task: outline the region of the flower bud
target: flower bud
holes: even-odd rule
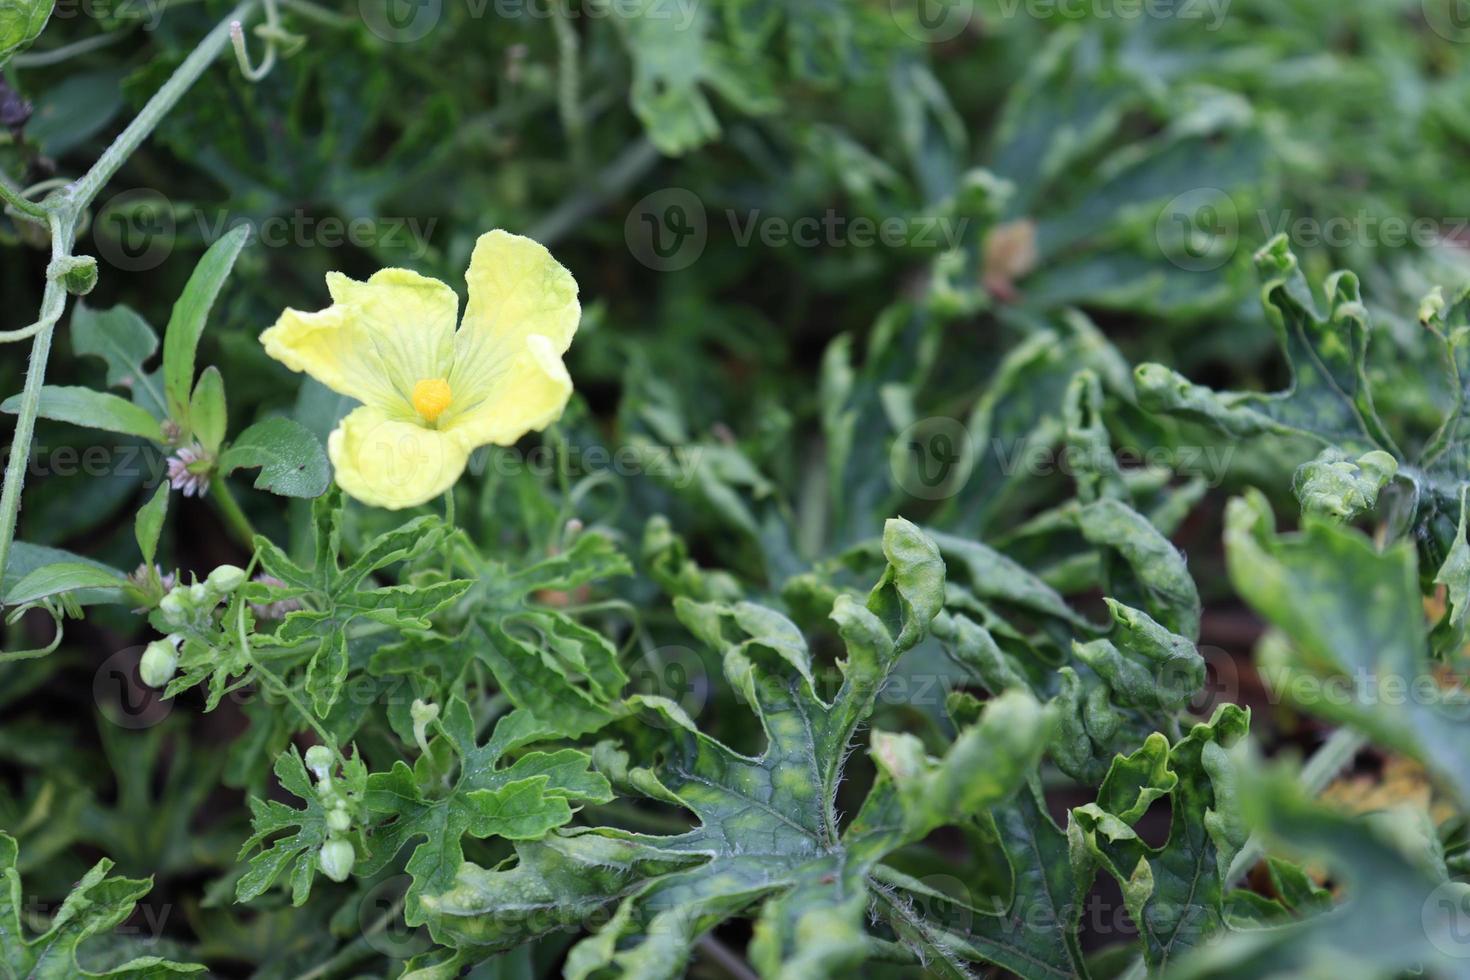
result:
[[[175,674],[178,660],[177,652],[173,644],[166,640],[155,640],[147,645],[139,663],[139,673],[143,683],[154,688],[164,688]]]
[[[48,277],[61,281],[67,291],[73,295],[82,296],[89,294],[96,285],[98,278],[98,267],[96,259],[91,256],[70,256],[65,259],[53,261],[47,268]]]
[[[344,832],[351,828],[351,815],[344,809],[330,809],[326,816],[326,823],[330,831]]]
[[[195,603],[203,603],[207,601],[208,597],[207,590],[203,584],[196,582],[189,589],[189,598]]]
[[[332,751],[324,745],[317,744],[308,748],[305,753],[304,760],[306,765],[316,776],[318,780],[326,779],[334,761]]]
[[[186,620],[188,611],[185,600],[179,589],[176,588],[162,597],[158,607],[165,620],[172,624],[181,624]]]
[[[355,861],[355,850],[350,842],[338,839],[325,842],[321,847],[318,857],[318,864],[322,872],[330,879],[337,882],[345,881],[351,874]]]
[[[245,580],[246,576],[244,570],[235,565],[225,564],[217,567],[210,572],[205,583],[206,587],[217,594],[228,594],[234,592]]]
[[[422,752],[426,755],[430,752],[427,741],[427,726],[439,717],[440,709],[438,704],[415,699],[411,705],[411,715],[415,740]]]

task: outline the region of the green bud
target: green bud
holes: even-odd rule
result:
[[[318,853],[318,864],[322,872],[330,879],[337,882],[345,881],[351,874],[355,861],[355,850],[350,842],[338,839],[325,842]]]
[[[334,760],[332,751],[328,747],[318,744],[307,748],[304,758],[306,766],[313,771],[319,780],[325,778],[330,771]]]
[[[48,268],[48,277],[60,281],[69,294],[83,296],[91,292],[97,283],[98,271],[96,259],[90,256],[69,256],[63,259],[53,261]]]
[[[189,589],[189,598],[195,603],[205,603],[208,599],[208,594],[205,586],[201,583],[195,582]]]
[[[326,821],[329,830],[340,833],[348,830],[351,825],[351,816],[346,810],[341,808],[328,811]]]
[[[178,656],[174,645],[167,640],[155,640],[147,645],[140,661],[139,670],[142,681],[149,686],[155,688],[164,688],[173,677],[176,671]]]
[[[158,609],[169,623],[180,624],[184,622],[188,613],[184,597],[177,587],[167,594],[160,600]]]
[[[427,737],[427,726],[439,717],[440,711],[439,705],[431,702],[426,702],[421,699],[415,699],[411,705],[411,715],[415,740],[421,751],[427,756],[429,752]]]
[[[1380,450],[1370,451],[1354,461],[1339,449],[1331,448],[1324,451],[1315,459],[1301,465],[1293,477],[1293,488],[1304,513],[1310,513],[1340,523],[1352,520],[1377,506],[1379,493],[1397,473],[1398,463],[1392,456]]]
[[[233,592],[245,581],[246,575],[244,570],[235,565],[226,564],[217,567],[211,571],[206,580],[205,584],[208,589],[218,594],[228,594]]]

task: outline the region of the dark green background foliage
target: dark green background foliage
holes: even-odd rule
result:
[[[1470,704],[1464,696],[1470,468],[1470,37],[1453,0],[1042,3],[1038,0],[523,0],[327,3],[281,0],[276,34],[245,31],[255,61],[273,44],[272,70],[251,82],[226,49],[96,198],[77,237],[77,267],[53,268],[46,230],[10,208],[0,220],[0,330],[30,323],[49,275],[76,293],[57,330],[3,596],[7,621],[0,674],[0,977],[739,977],[1460,977],[1470,969]],[[326,306],[323,274],[407,266],[460,289],[475,238],[496,227],[541,240],[576,276],[585,313],[567,362],[577,390],[562,420],[514,448],[481,448],[447,502],[396,513],[360,506],[332,486],[322,444],[351,402],[267,358],[256,337],[284,309]],[[0,179],[39,198],[81,175],[231,8],[217,0],[76,4],[0,0]],[[229,562],[270,577],[213,589],[181,626],[163,596]],[[166,458],[185,437],[217,460],[204,498],[169,491]],[[178,661],[160,692],[139,680],[144,644],[175,634]],[[0,362],[7,424],[20,409],[28,340]]]

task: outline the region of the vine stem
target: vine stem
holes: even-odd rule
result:
[[[21,495],[31,450],[31,445],[55,323],[65,305],[65,292],[60,282],[49,278],[44,289],[39,331],[33,341],[20,407],[17,415],[0,498],[0,582],[4,579],[19,512]],[[53,261],[69,252],[71,231],[70,224],[53,214],[49,216],[53,237]]]
[[[91,202],[126,160],[152,132],[202,74],[231,43],[231,23],[246,19],[260,0],[245,0],[213,28],[160,88],[139,113],[119,135],[85,175],[62,193],[67,203],[79,212]]]
[[[211,496],[226,523],[242,544],[249,549],[253,549],[255,532],[248,518],[238,504],[223,475],[219,475],[211,484]]]
[[[36,202],[28,199],[18,188],[13,187],[8,179],[0,179],[0,197],[12,210],[42,222],[46,222],[48,215],[46,209]]]
[[[45,215],[51,230],[52,249],[51,269],[60,269],[70,257],[79,220],[100,191],[230,42],[230,24],[247,17],[260,0],[244,0],[201,41],[82,178],[50,195],[39,204],[11,205],[34,217],[33,206]],[[55,327],[65,310],[67,293],[59,276],[48,275],[37,321],[17,331],[0,332],[0,343],[34,338],[0,498],[0,582],[8,564],[20,508],[22,490]]]
[[[10,63],[17,69],[25,69],[51,66],[92,51],[101,49],[121,41],[131,32],[132,28],[122,28],[45,51],[29,52],[15,56]]]
[[[387,910],[365,929],[354,941],[337,952],[332,958],[297,976],[295,980],[318,980],[379,953],[372,945],[372,937],[385,930],[390,922],[402,912],[405,902],[405,896],[397,899]]]
[[[262,664],[254,655],[250,645],[244,619],[245,604],[241,602],[237,619],[237,635],[241,653],[246,661],[257,674],[286,699],[320,738],[323,744],[330,748],[340,763],[345,764],[347,760],[336,746],[336,741],[317,720],[286,683]]]

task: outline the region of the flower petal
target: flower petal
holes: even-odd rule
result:
[[[421,379],[446,377],[451,365],[458,300],[448,285],[405,269],[388,268],[360,283],[338,273],[327,274],[327,283],[335,305],[313,314],[287,309],[275,325],[263,332],[260,338],[268,354],[295,371],[304,371],[335,391],[389,411],[412,413],[407,405],[414,384]]]
[[[469,454],[460,441],[444,432],[393,417],[374,406],[362,406],[349,413],[328,438],[328,454],[335,469],[336,481],[347,494],[366,504],[395,510],[428,502],[454,484],[464,470]]]
[[[554,344],[544,336],[533,334],[525,339],[525,353],[511,361],[480,400],[455,414],[442,428],[446,434],[458,440],[466,453],[488,443],[511,445],[529,431],[543,428],[560,417],[573,389],[572,381]]]
[[[569,271],[553,258],[544,246],[530,239],[497,229],[478,238],[467,273],[468,301],[463,322],[455,338],[455,361],[450,383],[457,398],[466,397],[466,410],[474,410],[497,382],[516,376],[545,373],[527,347],[528,337],[540,335],[553,354],[560,355],[570,345],[580,318],[577,284]]]

